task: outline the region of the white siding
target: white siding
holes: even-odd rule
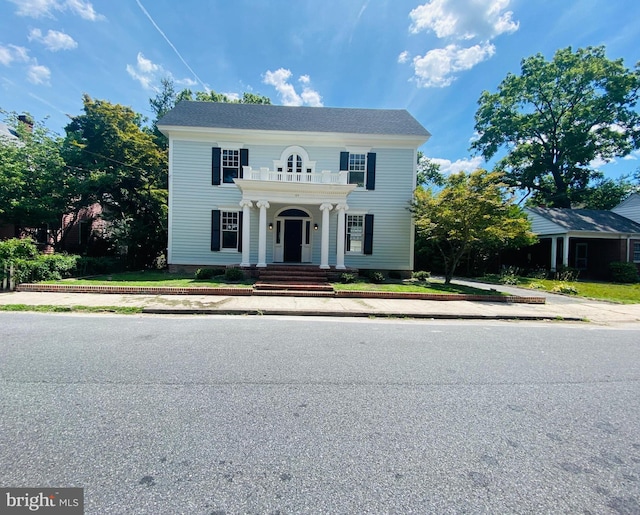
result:
[[[216,209],[232,208],[240,210],[241,192],[234,186],[212,186],[211,181],[211,149],[217,142],[172,140],[172,189],[171,264],[213,265],[236,264],[241,263],[241,252],[210,251],[211,225],[211,210]],[[376,177],[375,190],[357,189],[348,196],[349,213],[374,214],[373,255],[345,255],[345,265],[359,268],[407,270],[411,268],[413,232],[411,215],[408,209],[413,190],[415,149],[372,148],[376,155]],[[345,147],[313,147],[305,145],[310,161],[316,161],[316,171],[329,170],[338,172],[340,153]],[[273,169],[273,160],[278,160],[287,145],[249,145],[249,165],[255,168],[266,167]],[[297,205],[293,202],[289,205],[272,203],[267,212],[268,223],[273,222],[276,212],[285,207],[299,207],[311,212],[311,227],[316,222],[321,228],[322,216],[318,205]],[[258,226],[259,210],[254,207],[251,211],[251,245],[250,262],[256,264],[258,257]],[[330,211],[329,265],[336,265],[337,212]],[[321,230],[312,230],[312,263],[319,265],[321,250]],[[273,262],[275,230],[267,233],[267,263]]]
[[[562,234],[568,231],[557,224],[525,208],[525,211],[531,221],[533,233],[539,236],[558,234]]]
[[[634,193],[628,198],[616,207],[612,209],[613,212],[625,217],[637,223],[640,223],[640,194]]]

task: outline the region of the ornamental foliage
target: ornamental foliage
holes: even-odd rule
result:
[[[535,238],[530,229],[530,222],[521,209],[514,203],[512,197],[507,198],[501,173],[477,170],[469,174],[462,172],[448,176],[445,180],[443,188],[437,192],[432,189],[416,188],[411,208],[415,221],[418,237],[433,241],[441,255],[445,266],[445,283],[450,283],[457,267],[463,257],[471,252],[486,253],[495,253],[502,249],[524,246],[535,243]]]

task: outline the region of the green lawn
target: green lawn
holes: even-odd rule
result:
[[[67,279],[60,281],[50,281],[44,282],[50,284],[99,285],[140,286],[196,287],[229,287],[250,288],[255,281],[251,279],[238,282],[227,282],[222,275],[208,280],[195,280],[193,275],[181,274],[171,274],[165,271],[142,271],[117,273],[83,279]],[[336,290],[407,292],[457,294],[478,294],[483,295],[502,294],[497,291],[491,292],[481,289],[455,284],[446,285],[442,282],[435,281],[427,283],[412,281],[401,282],[395,281],[382,284],[376,284],[364,281],[346,284],[336,283],[332,284]]]
[[[365,291],[413,292],[436,294],[460,294],[483,295],[503,295],[503,293],[496,291],[488,291],[484,289],[475,288],[454,283],[446,285],[442,282],[435,281],[427,283],[413,282],[403,282],[376,284],[362,281],[364,282],[346,283],[348,284],[336,283],[333,284],[335,290]]]
[[[163,271],[152,271],[130,272],[117,273],[83,279],[67,279],[60,281],[47,281],[44,283],[53,284],[97,285],[135,286],[182,287],[223,287],[230,286],[242,288],[249,288],[253,285],[254,281],[249,279],[242,281],[230,282],[225,280],[223,276],[215,277],[208,280],[195,280],[193,274],[174,274]]]
[[[582,297],[628,304],[640,303],[640,283],[630,284],[622,284],[598,282],[577,281],[571,282],[564,282],[552,280],[542,280],[523,278],[519,280],[519,286],[535,289],[541,289],[547,291],[552,291],[561,284],[572,287],[577,291],[576,295]]]

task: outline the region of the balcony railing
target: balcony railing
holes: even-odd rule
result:
[[[243,166],[243,178],[251,180],[311,184],[347,184],[348,176],[348,171],[333,172],[328,170],[324,170],[318,173],[309,173],[305,172],[299,173],[292,173],[274,170],[264,167],[258,169],[254,169],[249,166]]]

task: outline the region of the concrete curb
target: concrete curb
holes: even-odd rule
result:
[[[303,316],[326,317],[357,318],[387,318],[410,319],[457,320],[489,320],[522,321],[545,321],[584,322],[584,319],[576,317],[561,317],[546,315],[490,315],[468,314],[444,314],[414,313],[410,314],[389,312],[361,312],[298,310],[289,310],[267,309],[263,310],[253,309],[199,309],[143,308],[141,313],[146,314],[171,315],[226,315],[249,316]]]

